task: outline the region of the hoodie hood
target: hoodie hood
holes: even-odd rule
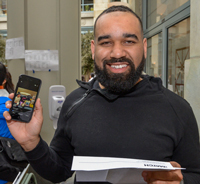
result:
[[[78,85],[83,88],[90,91],[91,90],[96,90],[98,91],[109,100],[113,100],[119,97],[120,96],[126,96],[124,95],[139,96],[146,94],[144,93],[152,94],[159,91],[162,91],[163,87],[161,78],[157,78],[152,76],[147,75],[143,75],[141,76],[143,80],[138,83],[130,89],[128,93],[122,94],[116,94],[109,91],[105,89],[101,89],[99,85],[99,83],[96,77],[92,80],[89,82],[85,82],[78,80],[77,81]]]

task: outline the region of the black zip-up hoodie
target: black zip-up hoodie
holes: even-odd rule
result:
[[[36,148],[26,154],[33,168],[43,177],[53,182],[60,182],[65,180],[73,174],[71,167],[73,155],[86,156],[94,156],[117,157],[164,161],[177,161],[182,167],[187,169],[183,172],[184,180],[184,184],[200,184],[200,156],[199,137],[197,125],[194,115],[190,106],[184,99],[174,93],[163,87],[160,79],[148,76],[143,76],[143,80],[133,87],[128,93],[121,95],[110,93],[109,91],[100,89],[97,79],[93,79],[90,83],[78,81],[80,87],[67,96],[62,108],[58,122],[58,126],[49,148],[42,139]]]

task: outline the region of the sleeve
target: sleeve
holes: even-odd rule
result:
[[[57,129],[56,130],[53,138],[49,147],[47,144],[41,137],[41,139],[39,143],[36,147],[36,148],[29,152],[26,152],[27,157],[30,163],[33,168],[39,175],[48,180],[55,183],[58,183],[66,180],[73,175],[74,171],[71,171],[72,162],[74,154],[74,149],[71,144],[71,140],[66,132],[67,122],[65,115],[66,113],[73,103],[85,93],[85,89],[81,88],[78,88],[66,97],[65,101],[62,107],[58,121]]]
[[[48,180],[52,182],[56,183],[64,181],[70,177],[71,177],[73,173],[71,170],[72,161],[74,153],[73,149],[70,143],[70,139],[68,137],[64,132],[64,130],[66,123],[64,117],[64,112],[66,111],[66,107],[64,107],[65,103],[64,102],[60,115],[58,122],[58,128],[57,128],[54,136],[50,144],[50,146],[48,146],[46,142],[41,138],[39,143],[35,149],[29,152],[26,152],[26,155],[30,163],[33,168],[39,175]]]
[[[182,126],[184,126],[184,130],[183,135],[179,143],[174,152],[173,158],[172,159],[180,164],[182,168],[185,168],[185,170],[182,170],[183,176],[184,184],[199,184],[200,182],[200,154],[199,135],[198,128],[196,120],[194,115],[191,108],[190,108],[191,112],[190,117],[188,121]]]
[[[3,115],[4,111],[8,111],[9,109],[5,107],[6,100],[7,101],[11,100],[10,99],[6,97],[2,97],[5,99],[1,101],[0,104],[0,118],[3,119],[4,119]]]
[[[5,112],[3,111],[8,111],[8,109],[4,106],[0,104],[0,119],[4,119],[3,113]]]

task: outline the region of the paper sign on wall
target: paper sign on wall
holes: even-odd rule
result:
[[[58,51],[59,50],[25,50],[25,60],[26,70],[29,71],[58,71],[59,69]]]
[[[25,53],[24,38],[22,37],[18,38],[8,39],[6,41],[6,48],[5,55],[5,59],[9,60],[10,59],[18,59],[25,58],[24,51]]]

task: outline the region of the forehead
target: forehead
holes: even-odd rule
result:
[[[116,12],[111,12],[104,14],[97,20],[96,27],[95,36],[98,36],[98,34],[104,34],[104,32],[109,31],[114,32],[119,30],[120,29],[122,31],[127,32],[127,31],[131,33],[132,32],[139,34],[141,34],[141,26],[139,21],[137,17],[133,14],[129,12],[122,12],[118,11]]]

